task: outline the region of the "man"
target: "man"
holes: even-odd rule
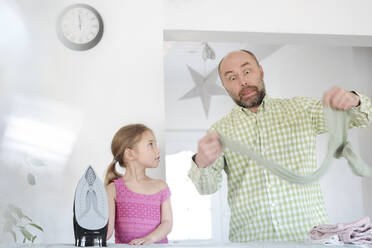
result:
[[[372,118],[372,109],[370,100],[365,96],[336,87],[331,88],[324,94],[322,102],[311,98],[297,97],[290,99],[270,99],[266,94],[263,78],[264,72],[256,57],[249,51],[242,50],[231,52],[221,60],[218,71],[224,87],[236,104],[231,112],[213,125],[210,131],[217,131],[231,139],[246,145],[269,160],[273,161],[299,175],[307,175],[317,169],[315,151],[316,135],[326,132],[326,126],[323,107],[330,105],[334,109],[351,111],[351,127],[359,127],[366,126]],[[223,152],[217,132],[209,132],[199,141],[197,154],[193,156],[192,166],[189,172],[189,176],[195,185],[200,194],[212,194],[219,189],[222,178],[222,169],[227,174],[228,184],[228,201],[231,211],[229,240],[236,242],[245,242],[257,240],[274,240],[297,241],[306,239],[311,228],[315,225],[327,222],[327,215],[321,189],[318,183],[307,185],[298,185],[287,182],[270,173],[254,160],[228,149]]]

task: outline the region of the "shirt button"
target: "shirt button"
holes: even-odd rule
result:
[[[276,203],[272,203],[271,206],[274,207],[276,206]]]

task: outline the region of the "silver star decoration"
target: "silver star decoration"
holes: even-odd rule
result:
[[[187,66],[190,73],[196,86],[179,99],[180,100],[188,99],[198,97],[202,98],[201,99],[206,117],[208,117],[209,109],[211,98],[211,96],[216,95],[226,95],[226,91],[220,87],[216,84],[217,76],[218,76],[217,72],[218,66],[213,70],[205,77],[204,77],[199,73],[189,66]]]

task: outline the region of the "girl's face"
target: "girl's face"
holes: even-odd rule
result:
[[[133,150],[135,151],[134,153],[135,159],[138,163],[142,165],[146,168],[155,168],[159,165],[160,159],[160,151],[158,147],[157,146],[156,139],[154,135],[151,131],[145,131],[142,136],[141,140],[138,142]]]

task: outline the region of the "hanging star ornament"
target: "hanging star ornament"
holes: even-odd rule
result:
[[[208,117],[211,98],[211,96],[216,95],[226,95],[226,91],[220,87],[216,84],[217,76],[217,72],[218,66],[213,70],[205,77],[204,77],[199,73],[189,66],[187,66],[190,73],[196,86],[179,99],[180,100],[188,99],[193,98],[199,97],[201,99],[206,117]]]

